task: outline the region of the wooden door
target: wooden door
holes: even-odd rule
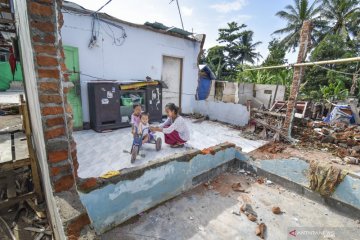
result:
[[[173,103],[180,107],[181,107],[182,80],[182,59],[180,58],[171,57],[167,56],[163,56],[162,80],[167,86],[167,88],[163,88],[162,103],[162,111],[165,116],[165,107],[167,103]]]

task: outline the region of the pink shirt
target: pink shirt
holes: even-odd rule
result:
[[[137,116],[133,114],[131,116],[131,122],[130,123],[135,127],[139,127],[140,120],[140,116]]]

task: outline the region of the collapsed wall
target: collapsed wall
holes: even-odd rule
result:
[[[234,144],[224,143],[208,149],[202,150],[193,150],[161,159],[143,166],[122,170],[109,178],[96,178],[82,179],[79,187],[82,192],[80,197],[88,212],[95,230],[100,234],[127,220],[155,206],[180,194],[202,183],[206,182],[212,178],[227,170],[229,166],[233,164],[235,159],[244,158],[239,148],[236,148]]]

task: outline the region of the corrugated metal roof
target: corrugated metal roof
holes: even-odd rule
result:
[[[153,28],[163,30],[168,32],[172,32],[186,36],[192,35],[192,33],[182,29],[175,27],[169,27],[164,25],[164,24],[157,22],[152,23],[148,22],[147,22],[143,25],[148,26],[149,26]]]

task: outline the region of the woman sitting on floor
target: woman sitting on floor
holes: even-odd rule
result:
[[[174,148],[178,148],[183,147],[186,142],[190,139],[190,133],[185,121],[179,114],[179,107],[177,106],[173,103],[169,103],[165,106],[165,110],[168,117],[166,121],[158,126],[159,127],[152,127],[150,131],[154,131],[163,132],[165,136],[165,143],[169,144],[170,146]]]

